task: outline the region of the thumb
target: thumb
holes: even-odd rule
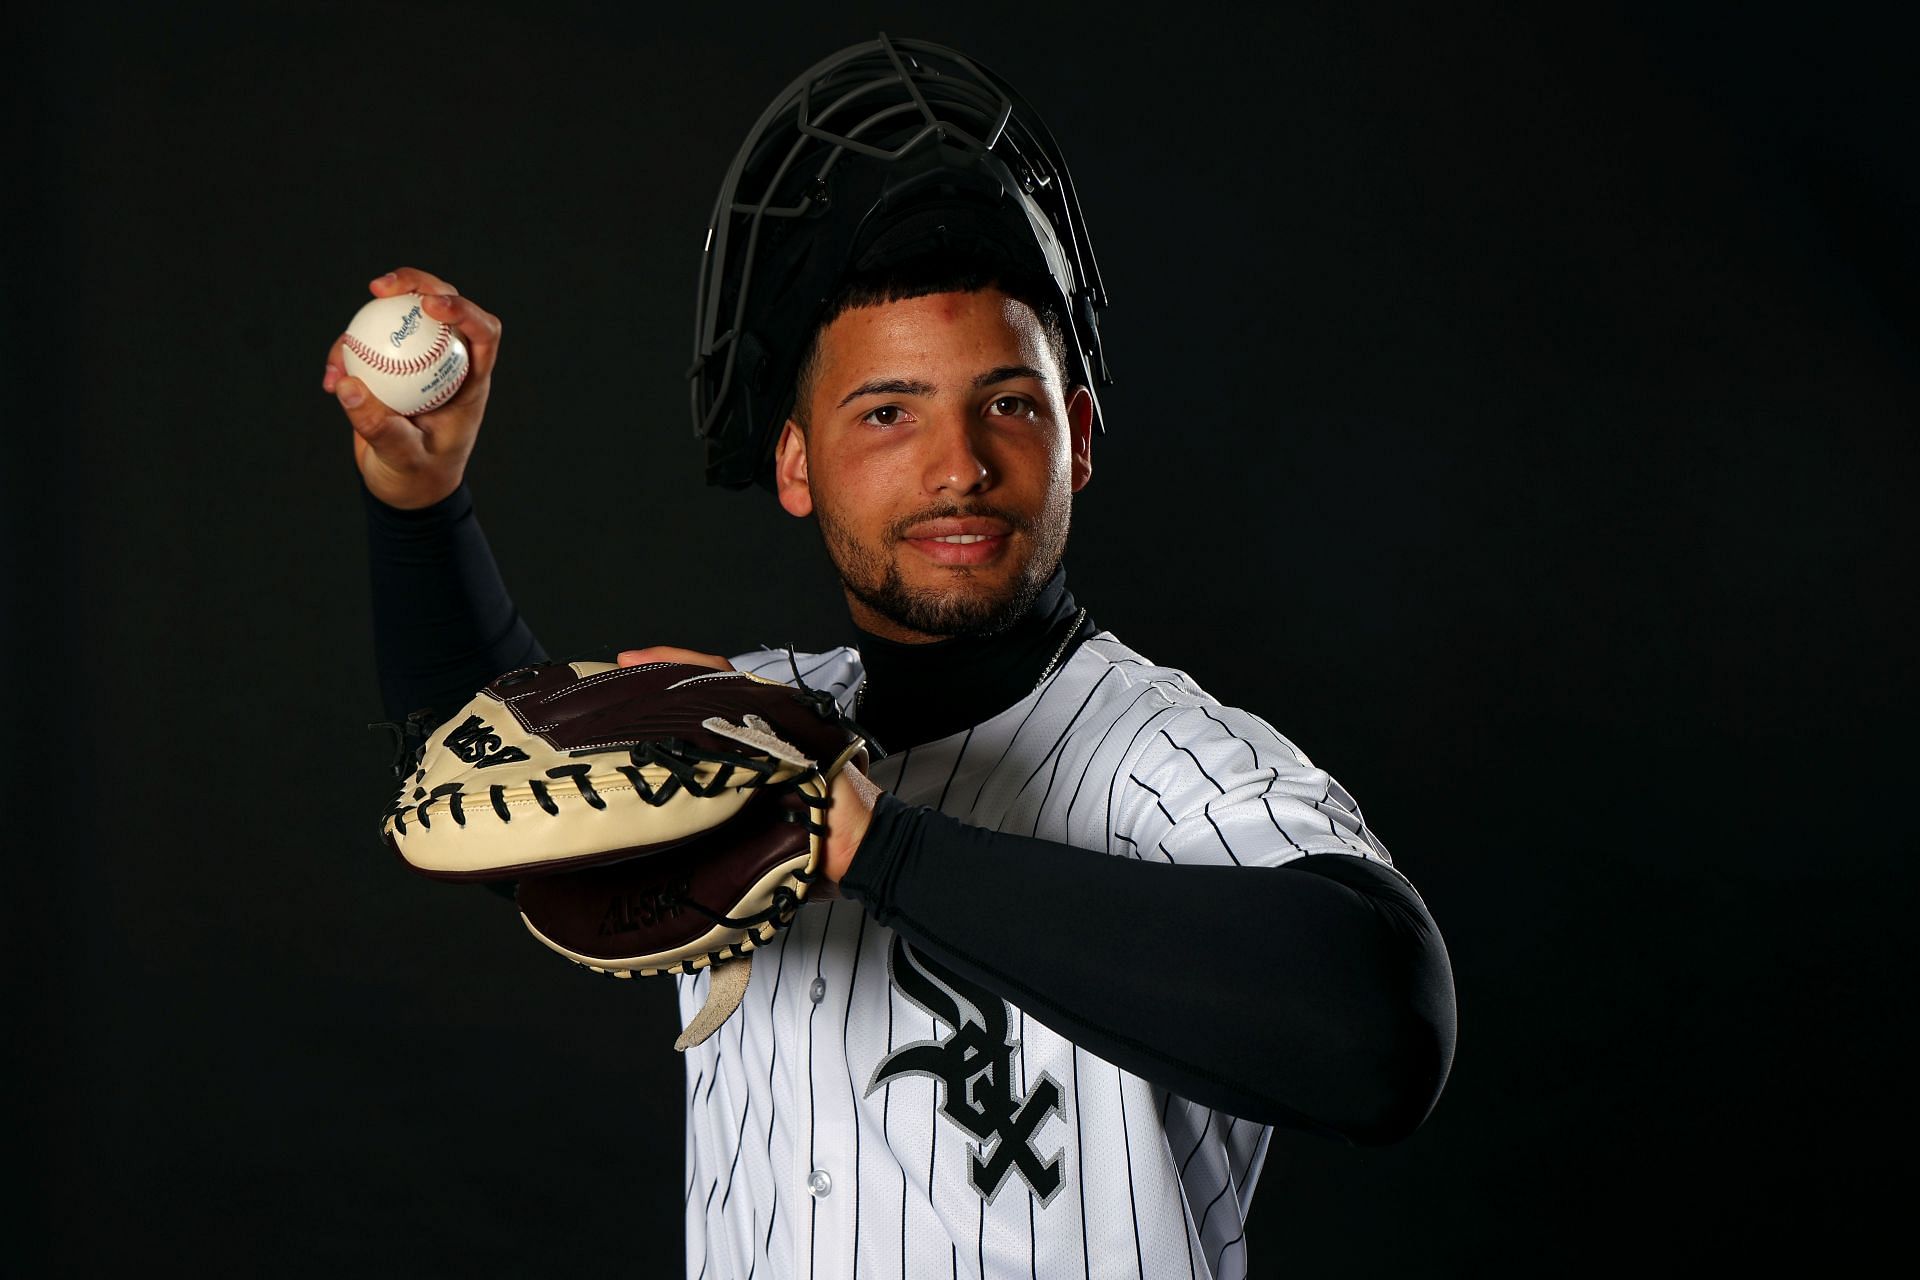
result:
[[[660,662],[674,662],[713,667],[722,670],[734,670],[728,659],[722,656],[679,647],[662,645],[621,651],[617,654],[617,665],[624,667]]]
[[[418,458],[424,453],[421,430],[407,419],[395,413],[370,392],[362,381],[346,375],[335,384],[334,392],[354,431],[389,462]]]

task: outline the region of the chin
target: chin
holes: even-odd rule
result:
[[[907,580],[896,563],[883,581],[875,587],[850,590],[867,605],[896,624],[924,634],[942,636],[991,635],[1007,628],[1027,612],[1048,578],[1029,575],[1026,564],[999,568],[983,574],[979,567],[939,568],[920,582]]]
[[[849,597],[896,626],[931,638],[995,634],[1024,616],[1052,573],[1062,548],[1032,543],[1026,536],[1017,537],[994,562],[975,565],[943,565],[930,561],[909,546],[864,543],[823,507],[816,507],[817,524],[829,556]]]

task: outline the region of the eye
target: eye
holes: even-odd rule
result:
[[[1003,412],[1003,416],[1032,416],[1036,411],[1036,407],[1032,401],[1024,396],[1010,394],[997,397],[990,403],[990,409]]]
[[[878,426],[889,427],[898,424],[904,411],[897,405],[883,405],[872,410],[862,417],[861,421]]]

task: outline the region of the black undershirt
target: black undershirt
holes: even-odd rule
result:
[[[1002,996],[1080,1047],[1185,1098],[1245,1119],[1370,1145],[1397,1141],[1417,1129],[1439,1096],[1453,1057],[1456,1026],[1452,975],[1443,940],[1423,903],[1394,872],[1355,856],[1319,855],[1272,867],[1168,866],[980,828],[884,793],[839,890],[930,956]],[[412,512],[387,507],[365,489],[376,657],[384,710],[396,722],[420,707],[443,719],[501,672],[548,657],[511,602],[464,485],[440,503]],[[1062,567],[1023,618],[999,634],[912,646],[857,632],[868,687],[856,716],[889,753],[959,733],[1025,698],[1057,653],[1062,664],[1095,627],[1066,589]],[[1178,969],[1148,959],[1172,954],[1189,957]]]
[[[1079,643],[1100,630],[1090,615],[1080,620],[1079,606],[1067,590],[1064,566],[1058,568],[1020,619],[992,637],[956,637],[932,643],[908,644],[881,638],[856,627],[858,647],[866,677],[855,709],[858,722],[890,753],[960,733],[1015,704],[1031,693],[1042,671],[1065,662]]]

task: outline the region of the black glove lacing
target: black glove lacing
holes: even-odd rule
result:
[[[804,681],[798,667],[795,646],[790,642],[784,646],[788,654],[797,689],[794,695],[796,701],[808,706],[824,719],[838,724],[865,742],[871,759],[883,759],[889,754],[851,715],[840,708],[838,702],[829,691],[812,689]]]
[[[434,708],[418,708],[409,713],[403,722],[374,722],[367,724],[368,729],[383,728],[392,733],[395,751],[388,770],[396,781],[401,780],[417,769],[428,737],[441,718]]]

